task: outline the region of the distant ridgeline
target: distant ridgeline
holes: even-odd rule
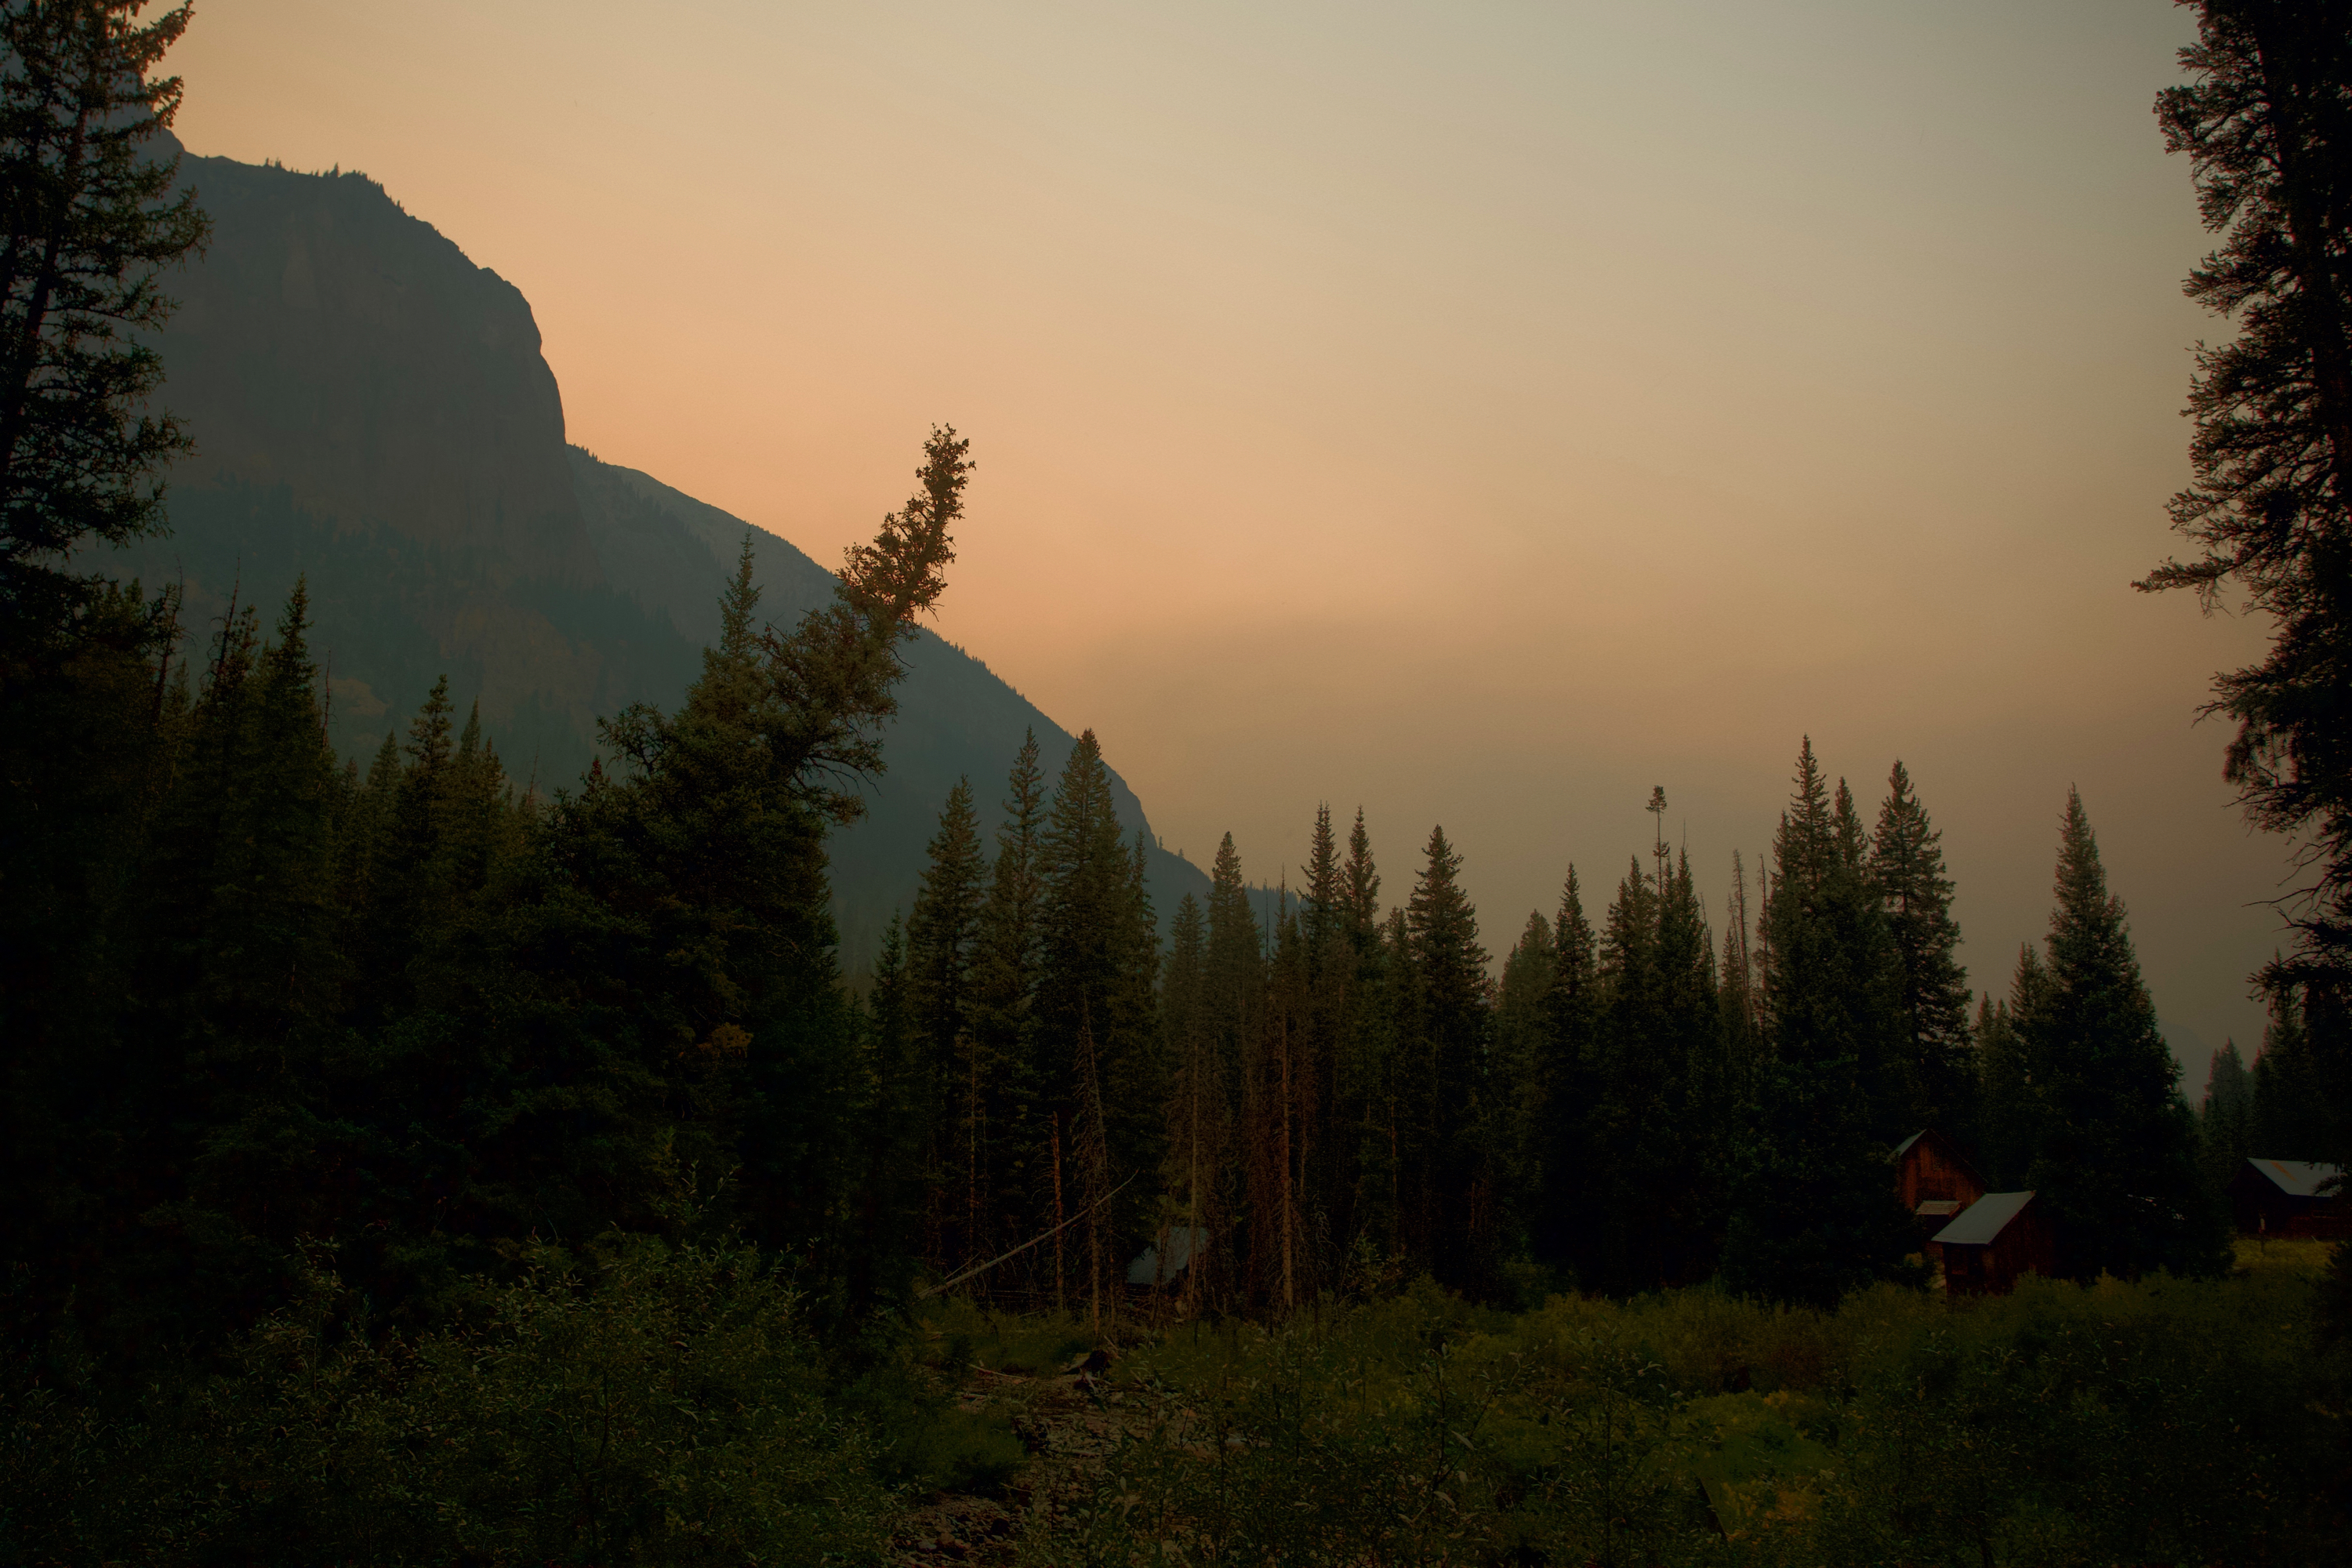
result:
[[[104,563],[116,574],[184,584],[193,654],[236,595],[272,621],[299,574],[308,577],[319,653],[331,678],[331,734],[340,752],[362,763],[446,671],[461,710],[478,697],[484,726],[513,775],[549,790],[573,782],[595,753],[595,720],[636,700],[675,707],[718,630],[718,597],[747,531],[753,540],[763,614],[783,625],[830,598],[834,575],[786,541],[566,442],[559,391],[525,298],[360,174],[320,174],[191,156],[183,166],[216,227],[205,260],[171,281],[183,303],[162,343],[169,376],[163,399],[194,435],[200,453],[171,474],[172,532]],[[1014,754],[1033,727],[1053,777],[1074,737],[970,656],[927,631],[915,647],[867,820],[832,839],[834,889],[846,967],[861,971],[891,913],[911,902],[940,806],[958,776],[969,774],[988,830]],[[1206,874],[1151,839],[1150,889],[1163,925],[1184,893],[1206,894]],[[1139,801],[1114,773],[1116,807],[1126,832],[1150,831]]]

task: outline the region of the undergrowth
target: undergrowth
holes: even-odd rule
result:
[[[1760,1307],[1703,1287],[1621,1302],[1567,1297],[1517,1317],[1470,1308],[1423,1283],[1391,1300],[1265,1327],[1180,1328],[1128,1354],[1114,1374],[1151,1413],[1066,1507],[1034,1514],[1023,1551],[1029,1563],[1668,1563],[1990,1564],[2322,1563],[2345,1560],[2342,1370],[2311,1335],[2314,1259],[2281,1259],[2224,1281],[2152,1279],[2085,1288],[2030,1279],[2011,1298],[1957,1300],[1884,1285],[1829,1313]]]

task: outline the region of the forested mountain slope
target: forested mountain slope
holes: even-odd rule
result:
[[[561,397],[527,300],[366,177],[189,157],[183,168],[215,226],[207,255],[172,283],[183,304],[164,337],[166,398],[200,448],[171,475],[172,531],[106,563],[120,574],[183,584],[193,650],[236,598],[273,615],[299,575],[309,579],[319,652],[331,677],[331,735],[341,754],[364,760],[446,671],[461,709],[478,698],[484,727],[516,775],[551,789],[574,779],[594,753],[595,721],[635,700],[674,706],[699,667],[698,649],[717,633],[719,594],[745,533],[753,538],[763,613],[784,624],[830,596],[833,574],[791,544],[651,479],[566,445]],[[987,826],[1024,731],[1035,729],[1051,774],[1074,738],[971,656],[927,632],[917,645],[867,819],[832,842],[835,900],[848,965],[858,968],[889,914],[910,900],[940,806],[959,775],[970,775]],[[1205,892],[1206,877],[1152,840],[1152,892],[1163,920],[1185,891]],[[1129,833],[1150,830],[1134,793],[1114,778],[1118,816]]]

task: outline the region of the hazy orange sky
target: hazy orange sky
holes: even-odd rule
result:
[[[1732,853],[1767,846],[1802,733],[1874,811],[1891,760],[1906,761],[1946,839],[1974,983],[2005,992],[2019,941],[2043,931],[2064,792],[2080,785],[2195,1097],[2209,1047],[2260,1036],[2243,977],[2276,943],[2281,846],[2246,832],[2218,774],[2222,729],[2190,724],[2211,672],[2258,649],[2263,628],[2127,586],[2175,544],[2162,503],[2184,480],[2189,346],[2227,331],[2178,293],[2202,251],[2185,163],[2165,159],[2149,108],[2191,23],[2160,0],[1572,4],[800,5],[205,0],[173,62],[189,86],[180,131],[194,153],[363,170],[532,301],[576,442],[781,532],[827,563],[903,497],[929,424],[955,422],[982,464],[941,627],[1071,729],[1092,725],[1168,843],[1202,862],[1229,828],[1255,880],[1297,866],[1317,801],[1366,808],[1391,900],[1402,900],[1430,824],[1444,823],[1497,952],[1578,862],[1594,916],[1652,826],[1641,807],[1660,783],[1719,920]]]

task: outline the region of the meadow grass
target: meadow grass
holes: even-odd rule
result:
[[[1108,1380],[1132,1402],[1124,1441],[1081,1486],[1033,1516],[1023,1553],[1030,1563],[2318,1563],[2346,1561],[2344,1357],[2314,1336],[2315,1293],[2327,1252],[2319,1243],[2252,1247],[2230,1279],[2069,1284],[2029,1279],[2009,1298],[1958,1299],[1887,1285],[1852,1297],[1834,1312],[1760,1306],[1706,1286],[1620,1300],[1566,1295],[1520,1315],[1471,1306],[1423,1281],[1386,1300],[1307,1310],[1280,1324],[1193,1323],[1148,1335],[1116,1362]],[[1060,1330],[996,1326],[1006,1345]]]

